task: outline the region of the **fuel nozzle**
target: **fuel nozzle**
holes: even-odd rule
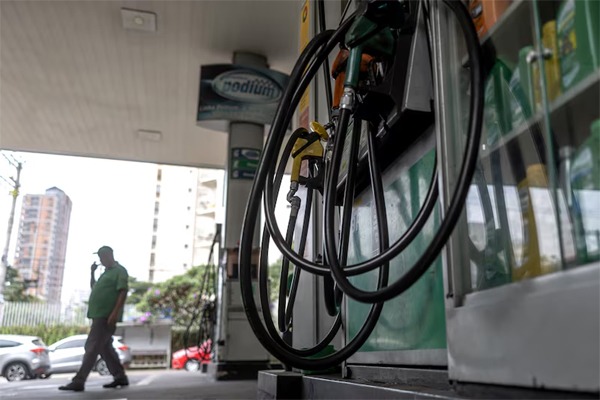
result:
[[[350,51],[342,47],[339,51],[331,67],[331,75],[335,82],[332,105],[333,110],[339,108],[340,102],[344,92],[344,87],[346,79],[346,70]],[[369,73],[373,66],[375,59],[372,55],[366,53],[362,53],[360,62],[359,73],[363,75]]]
[[[302,162],[303,160],[314,159],[322,159],[324,152],[323,147],[320,142],[322,140],[327,141],[329,137],[324,126],[317,122],[315,121],[310,123],[309,130],[304,136],[297,139],[292,150],[293,165],[290,179],[292,183],[294,182],[298,183],[300,179],[300,173]]]

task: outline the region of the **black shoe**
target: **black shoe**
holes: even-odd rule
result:
[[[84,391],[84,384],[72,382],[66,385],[58,387],[59,390],[72,391],[78,392],[83,391]]]
[[[108,384],[104,384],[103,387],[104,388],[115,388],[121,386],[127,386],[129,385],[128,378],[126,377],[124,378],[116,379],[112,382]]]

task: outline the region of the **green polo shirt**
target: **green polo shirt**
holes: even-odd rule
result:
[[[105,272],[101,275],[93,287],[89,299],[88,310],[87,317],[91,319],[96,318],[108,318],[115,306],[117,301],[119,291],[123,289],[128,290],[128,274],[126,269],[116,262],[111,268],[106,268]],[[118,321],[122,321],[123,309],[119,314]]]

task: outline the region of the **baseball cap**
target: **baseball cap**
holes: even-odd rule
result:
[[[111,247],[107,246],[103,246],[99,248],[97,252],[93,253],[94,254],[98,254],[98,255],[110,253],[111,254],[113,253],[113,249]]]

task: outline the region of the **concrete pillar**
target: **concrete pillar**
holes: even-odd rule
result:
[[[219,279],[219,302],[217,306],[216,359],[209,367],[209,371],[217,379],[235,379],[256,378],[259,370],[269,367],[269,354],[260,344],[251,329],[243,309],[238,270],[238,247],[245,209],[253,182],[254,174],[258,166],[259,157],[262,152],[264,141],[264,124],[231,121],[229,126],[225,204],[224,248],[225,256],[224,260],[225,268]],[[267,68],[267,62],[265,56],[244,52],[234,52],[233,64],[243,66]],[[256,226],[253,244],[253,267],[258,263],[259,245],[259,231],[261,227],[259,222]]]

